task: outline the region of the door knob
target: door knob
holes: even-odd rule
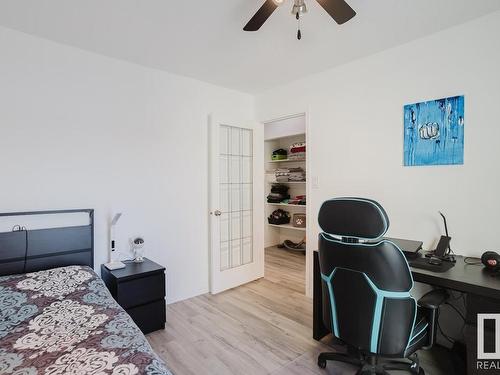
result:
[[[220,210],[216,210],[214,213],[215,216],[221,216],[221,214],[222,214]]]

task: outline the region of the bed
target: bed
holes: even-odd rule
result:
[[[128,315],[114,300],[104,284],[91,267],[93,260],[93,210],[74,210],[89,213],[90,225],[14,232],[0,233],[0,374],[25,375],[93,374],[98,375],[129,375],[138,374],[155,375],[172,375],[164,362],[155,354],[143,334]],[[68,211],[48,211],[43,214],[63,213]]]

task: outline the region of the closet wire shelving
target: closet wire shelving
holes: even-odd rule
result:
[[[266,176],[266,182],[267,186],[271,186],[274,184],[280,184],[289,185],[304,192],[300,193],[305,195],[305,193],[307,180],[303,181],[290,181],[280,182],[275,180],[271,180]],[[305,163],[307,158],[288,159],[276,160],[270,160],[268,154],[267,156],[266,163],[268,163],[268,167],[272,165],[276,166],[282,163],[289,165],[294,163],[305,169]],[[299,139],[305,142],[305,133],[299,133],[270,139],[266,139],[266,142],[272,142],[276,144],[284,143]],[[306,205],[291,204],[283,203],[266,203],[266,206],[270,207],[271,211],[278,208],[288,209],[286,208],[295,209],[299,212],[303,212],[307,207]],[[267,216],[266,218],[266,222],[269,227],[272,228],[296,231],[305,232],[306,228],[295,227],[291,224],[283,224],[279,225],[267,223]],[[266,168],[265,174],[268,176],[274,175],[274,171],[269,170]],[[270,188],[268,188],[266,194],[267,194]]]

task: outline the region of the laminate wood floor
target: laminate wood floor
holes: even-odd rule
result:
[[[289,251],[275,247],[270,247],[265,249],[265,279],[273,283],[281,285],[301,294],[305,294],[305,253]]]
[[[233,374],[256,375],[264,374],[281,375],[312,375],[353,374],[357,371],[352,366],[330,362],[325,370],[319,369],[316,364],[317,355],[324,351],[342,350],[342,348],[329,346],[328,337],[322,343],[312,339],[312,300],[304,296],[304,274],[305,260],[303,255],[269,247],[266,251],[266,270],[264,278],[214,296],[207,294],[169,305],[167,311],[167,323],[165,331],[158,331],[147,336],[154,349],[166,362],[176,375]],[[445,369],[440,371],[440,361],[435,361],[432,355],[421,356],[422,364],[428,375],[452,374]]]

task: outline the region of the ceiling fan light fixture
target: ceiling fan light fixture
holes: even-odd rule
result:
[[[298,14],[300,15],[306,13],[307,13],[307,7],[304,1],[305,0],[294,0],[294,4],[291,13],[294,15]]]
[[[357,13],[347,4],[346,0],[316,0],[321,6],[339,25],[343,24],[353,18]],[[266,0],[263,4],[249,21],[243,28],[244,31],[253,32],[259,30],[262,26],[280,5],[284,4],[286,0]],[[293,0],[293,4],[292,13],[298,21],[300,30],[300,16],[308,11],[304,0]]]

